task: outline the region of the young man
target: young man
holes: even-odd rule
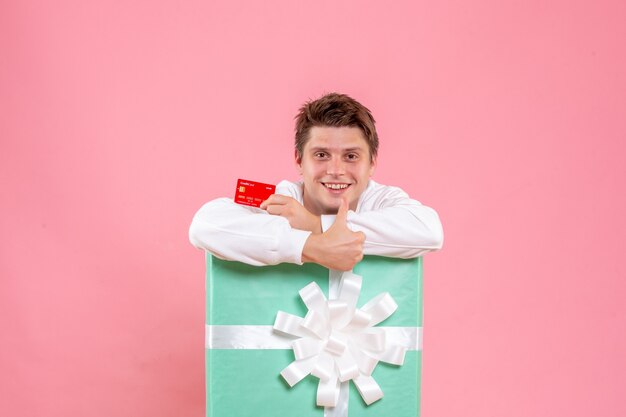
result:
[[[222,198],[206,203],[194,216],[189,233],[191,244],[212,253],[219,258],[238,261],[254,265],[269,265],[287,262],[299,264],[313,262],[335,270],[350,270],[366,254],[402,258],[418,257],[429,251],[440,249],[443,242],[443,233],[437,212],[412,199],[400,188],[381,185],[370,179],[376,166],[378,138],[373,117],[367,108],[347,95],[332,93],[303,105],[296,117],[295,162],[302,178],[300,182],[281,181],[276,188],[276,193],[263,202],[260,208],[237,205],[232,199]]]

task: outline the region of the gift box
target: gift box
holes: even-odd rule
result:
[[[367,256],[355,266],[352,274],[329,270],[316,264],[295,265],[289,264],[259,267],[219,259],[207,254],[206,263],[206,402],[207,416],[214,417],[295,417],[367,417],[380,416],[409,417],[419,416],[420,402],[422,306],[422,258],[401,259]],[[318,405],[318,387],[322,380],[318,376],[325,373],[318,369],[290,386],[288,381],[296,356],[295,340],[304,341],[302,335],[287,334],[281,327],[284,318],[298,320],[297,324],[316,330],[312,306],[322,295],[331,300],[322,308],[333,317],[342,317],[334,311],[345,311],[346,294],[354,291],[355,282],[359,284],[356,307],[363,308],[350,316],[350,326],[358,326],[359,313],[368,320],[388,307],[381,317],[385,320],[363,329],[357,328],[356,332],[368,333],[362,340],[385,333],[386,344],[402,345],[401,358],[390,359],[397,364],[378,362],[369,377],[361,375],[361,380],[374,380],[380,389],[381,398],[368,405],[364,399],[369,391],[352,380],[335,382],[340,389],[335,407]],[[332,341],[321,344],[323,355],[328,356]],[[389,350],[380,353],[381,357],[389,354]],[[352,351],[355,358],[362,353]],[[298,362],[311,362],[310,358]],[[341,367],[330,366],[336,371]],[[363,396],[359,389],[367,391]]]

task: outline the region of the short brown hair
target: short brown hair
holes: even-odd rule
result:
[[[311,128],[316,126],[329,127],[356,127],[361,130],[369,147],[371,161],[377,156],[378,146],[378,137],[373,116],[369,110],[359,102],[345,94],[329,93],[315,100],[306,102],[300,109],[296,116],[295,133],[295,146],[298,157],[302,157],[304,147],[309,138],[309,132]]]

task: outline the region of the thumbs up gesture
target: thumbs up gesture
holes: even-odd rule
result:
[[[311,234],[307,240],[303,249],[302,258],[303,262],[314,262],[331,269],[343,271],[351,270],[363,257],[363,244],[365,240],[365,235],[361,232],[353,232],[347,227],[348,202],[342,199],[334,224],[325,232],[321,234]]]

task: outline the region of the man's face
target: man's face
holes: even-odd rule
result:
[[[360,196],[367,186],[370,177],[373,173],[376,161],[370,161],[370,151],[361,129],[354,127],[312,127],[309,132],[309,139],[305,144],[301,159],[296,153],[296,161],[304,182],[304,206],[312,213],[316,215],[327,214],[336,214],[342,198],[347,198],[350,209],[355,210]]]

